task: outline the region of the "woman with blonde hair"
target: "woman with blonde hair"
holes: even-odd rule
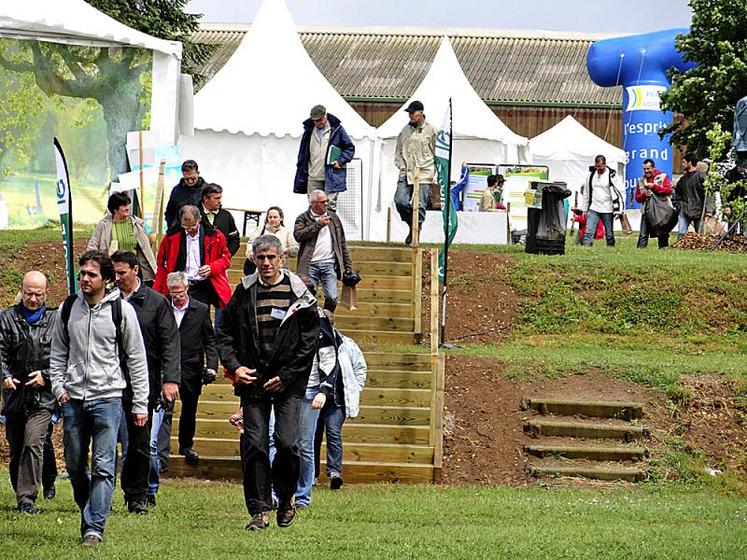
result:
[[[251,248],[253,240],[261,235],[273,235],[279,239],[283,247],[283,257],[295,257],[298,252],[298,244],[293,236],[293,234],[284,224],[284,215],[282,209],[277,206],[271,206],[266,212],[264,225],[257,228],[253,234],[249,236],[247,241],[246,258],[244,265],[244,271],[245,275],[252,274],[256,269],[253,259]]]
[[[110,195],[107,204],[109,214],[104,217],[96,227],[88,244],[86,250],[99,250],[109,255],[117,251],[130,251],[137,255],[138,265],[142,275],[142,279],[147,285],[151,286],[155,277],[156,267],[156,260],[148,237],[145,231],[143,220],[130,214],[131,199],[125,192],[115,192]]]

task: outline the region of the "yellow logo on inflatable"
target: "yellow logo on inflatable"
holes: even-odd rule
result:
[[[640,110],[649,111],[660,111],[660,94],[666,90],[666,87],[651,85],[639,85],[637,86],[627,86],[626,90],[628,102],[625,111],[636,111]]]

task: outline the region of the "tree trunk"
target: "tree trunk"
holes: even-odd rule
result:
[[[104,91],[97,97],[97,101],[101,104],[107,129],[108,154],[109,170],[112,181],[116,181],[119,174],[124,173],[128,170],[128,162],[126,150],[126,132],[140,130],[139,115],[141,94],[138,88],[139,80],[134,83],[128,83],[115,91]]]

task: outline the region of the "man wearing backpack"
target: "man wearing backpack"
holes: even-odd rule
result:
[[[115,288],[107,292],[107,284],[114,282],[114,269],[111,259],[103,252],[92,250],[84,253],[79,260],[79,293],[65,302],[53,331],[50,358],[50,378],[54,395],[63,407],[65,460],[76,502],[82,513],[80,528],[83,546],[94,547],[101,543],[107,518],[110,514],[113,490],[117,432],[122,411],[123,393],[131,394],[134,423],[144,427],[148,418],[148,378],[145,350],[135,311],[129,303],[121,300],[119,290]],[[88,466],[89,447],[93,449],[90,473]]]
[[[166,298],[144,284],[138,277],[139,265],[135,253],[117,251],[111,257],[115,272],[117,286],[123,299],[133,305],[146,349],[146,358],[149,376],[148,421],[142,428],[135,423],[131,403],[125,398],[123,421],[126,425],[126,441],[122,444],[126,450],[121,479],[121,485],[129,513],[147,514],[149,505],[155,505],[155,497],[147,499],[149,474],[151,465],[150,444],[152,414],[160,397],[168,404],[173,403],[178,396],[181,381],[179,332],[170,304]]]

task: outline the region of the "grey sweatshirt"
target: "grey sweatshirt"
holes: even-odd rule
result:
[[[111,311],[111,302],[121,297],[119,289],[114,289],[97,304],[91,308],[80,291],[71,309],[67,336],[62,320],[57,321],[52,334],[50,361],[50,376],[53,393],[57,399],[66,391],[72,399],[87,400],[120,397],[127,383],[120,367],[115,327]],[[149,386],[145,347],[134,309],[127,301],[122,301],[122,341],[133,392],[133,413],[144,414],[148,412],[147,405]]]

